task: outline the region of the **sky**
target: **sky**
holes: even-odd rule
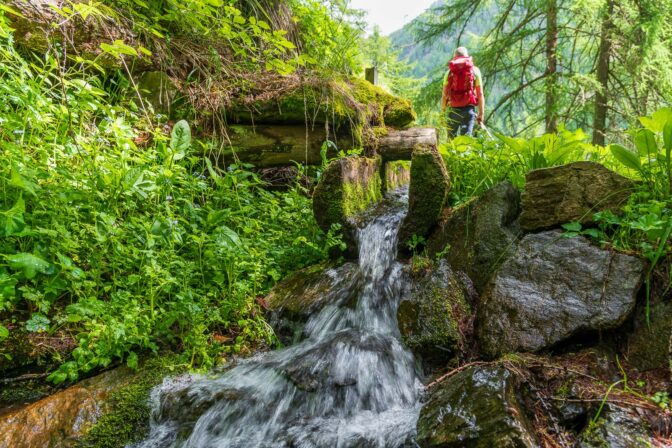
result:
[[[351,0],[350,4],[352,8],[362,9],[368,12],[368,20],[371,25],[376,24],[380,26],[383,34],[387,35],[399,29],[426,10],[436,0]]]

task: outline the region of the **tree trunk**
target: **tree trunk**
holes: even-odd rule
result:
[[[599,85],[595,99],[595,114],[594,118],[592,143],[598,145],[604,146],[606,134],[608,105],[609,97],[608,86],[610,67],[610,60],[612,45],[613,22],[614,0],[607,0],[607,4],[603,18],[598,56],[596,77]]]
[[[553,133],[557,132],[557,95],[558,91],[557,80],[557,56],[558,34],[557,17],[558,11],[557,4],[557,0],[548,0],[546,15],[547,28],[546,35],[546,55],[547,65],[546,92],[545,125],[547,133]]]

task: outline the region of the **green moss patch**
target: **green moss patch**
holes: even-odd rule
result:
[[[180,373],[184,370],[170,368],[173,358],[150,360],[128,385],[111,394],[108,405],[109,409],[98,421],[78,444],[78,448],[120,448],[140,440],[148,434],[151,410],[149,398],[151,390],[160,383],[166,376]]]

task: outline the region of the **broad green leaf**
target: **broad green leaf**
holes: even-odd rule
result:
[[[7,255],[6,258],[11,269],[23,272],[26,278],[31,279],[35,277],[39,273],[46,273],[50,267],[50,263],[37,256],[30,253],[20,253],[12,255]]]
[[[670,156],[672,152],[672,118],[666,124],[663,131],[664,144],[666,156],[668,163],[670,162]]]
[[[1,213],[0,221],[2,222],[2,231],[6,237],[18,234],[25,228],[24,216],[25,208],[25,202],[20,195],[13,207],[5,212]]]
[[[240,247],[242,244],[240,238],[236,232],[227,226],[223,225],[218,228],[218,241],[226,247],[230,249]]]
[[[47,317],[41,314],[33,314],[30,319],[26,323],[26,330],[33,333],[40,332],[44,332],[48,330],[51,322]]]
[[[651,117],[640,117],[640,121],[645,128],[650,130],[655,133],[663,132],[663,129],[668,121],[672,120],[672,108],[661,108],[654,113]]]
[[[12,8],[6,5],[0,4],[0,10],[2,10],[10,14],[15,15],[22,18],[25,18],[25,16],[15,9]]]
[[[5,339],[9,336],[9,331],[5,326],[1,325],[0,326],[0,341],[4,340]]]
[[[32,182],[27,179],[15,169],[12,169],[11,174],[10,181],[10,185],[19,188],[33,196],[36,196],[36,190],[39,189],[38,185]]]
[[[647,129],[643,129],[638,131],[635,135],[634,141],[637,148],[641,156],[655,155],[658,151],[655,134],[651,130]]]
[[[562,225],[563,229],[564,229],[571,232],[580,232],[582,229],[582,224],[578,222],[571,222]]]
[[[623,165],[628,168],[635,170],[641,170],[641,163],[639,155],[618,144],[611,144],[609,148],[614,157]]]
[[[171,133],[171,137],[170,146],[174,153],[185,153],[189,148],[191,144],[191,132],[189,124],[186,120],[179,120],[174,126]]]
[[[515,151],[519,153],[521,153],[524,149],[523,144],[520,139],[517,139],[510,137],[497,133],[495,133],[495,136],[499,138],[501,140],[508,146]]]
[[[2,272],[0,275],[0,310],[4,309],[3,302],[11,301],[16,295],[16,287],[18,280],[12,276],[11,276],[6,273]]]

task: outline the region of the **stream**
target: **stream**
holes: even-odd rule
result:
[[[327,291],[327,305],[310,317],[304,332],[308,336],[302,342],[284,349],[260,354],[223,373],[168,380],[153,392],[153,412],[149,437],[133,448],[183,447],[214,448],[290,447],[295,448],[330,447],[362,447],[391,448],[416,446],[413,440],[420,409],[419,400],[422,386],[413,356],[400,342],[396,313],[403,287],[402,265],[396,261],[397,232],[407,209],[407,191],[400,191],[358,233],[359,258],[357,274],[345,280],[336,267],[327,273],[343,280]]]

